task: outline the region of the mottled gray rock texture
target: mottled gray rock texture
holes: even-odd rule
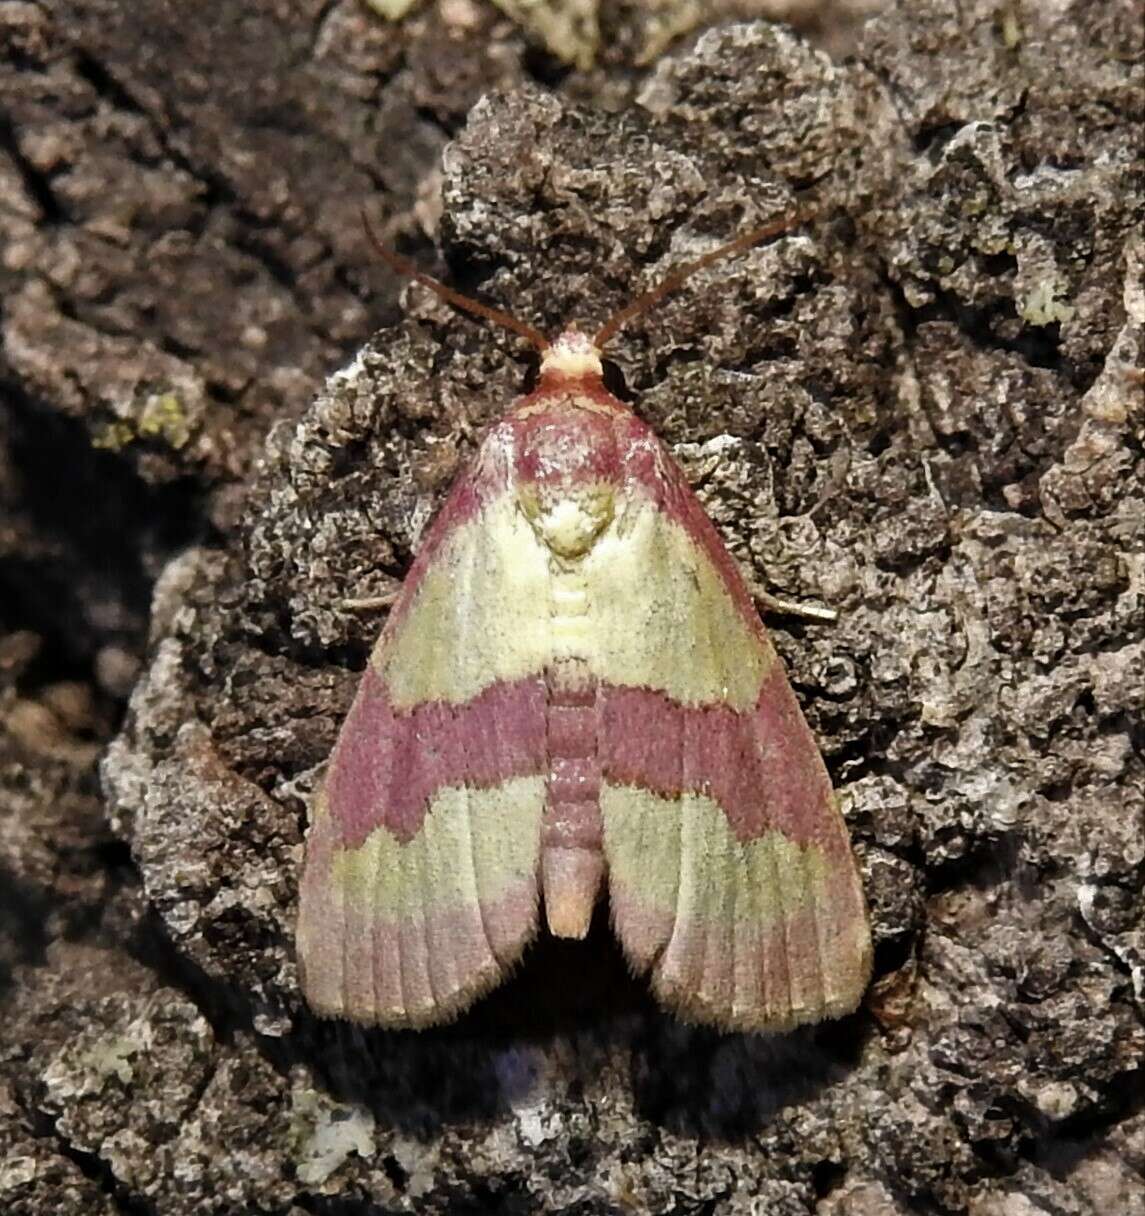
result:
[[[386,42],[353,5],[313,6],[311,28],[259,7],[255,30],[213,28],[225,82],[181,72],[174,44],[130,83],[82,54],[97,27],[70,28],[52,5],[1,5],[44,92],[7,80],[9,207],[0,495],[14,525],[0,536],[7,571],[29,569],[19,609],[0,604],[0,880],[0,1199],[8,1212],[504,1212],[1040,1216],[1145,1213],[1145,383],[1144,46],[1135,4],[953,5],[916,0],[877,16],[845,59],[833,60],[782,28],[752,23],[712,30],[638,77],[600,68],[528,85],[519,34],[494,31],[482,52],[432,70],[438,17]],[[372,338],[364,289],[393,281],[372,267],[355,213],[366,178],[404,218],[387,235],[438,223],[427,183],[442,148],[440,244],[451,281],[543,328],[599,320],[676,265],[802,198],[816,215],[786,236],[704,272],[617,337],[612,353],[635,407],[677,452],[733,552],[771,592],[830,604],[839,622],[768,621],[845,803],[872,908],[877,976],[862,1010],[844,1021],[773,1039],[718,1035],[674,1023],[627,973],[602,917],[586,944],[538,942],[513,980],[451,1028],[417,1034],[366,1032],[313,1019],[299,1001],[291,940],[306,806],[382,617],[343,602],[392,592],[458,465],[528,377],[518,340],[454,314],[416,287]],[[58,114],[57,151],[94,145],[67,124],[100,122],[130,143],[134,186],[92,156],[52,161],[35,104]],[[48,462],[17,459],[47,427],[93,502],[89,526],[47,503]],[[147,651],[139,644],[140,588],[191,529],[181,512],[213,524],[158,575]],[[143,256],[129,231],[148,214],[164,254],[130,276],[114,258]],[[92,759],[143,656],[126,719],[93,781]],[[243,53],[274,60],[273,34],[300,60],[293,76],[244,67]],[[108,571],[84,558],[95,537],[122,563]],[[37,638],[25,601],[55,624]],[[134,516],[116,515],[99,496],[122,495]],[[335,355],[346,362],[305,405]],[[390,148],[377,123],[412,134]]]

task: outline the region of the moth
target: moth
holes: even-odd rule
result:
[[[383,627],[313,803],[301,883],[297,951],[304,997],[317,1013],[385,1027],[425,1027],[453,1019],[506,976],[544,922],[557,937],[584,938],[600,893],[607,891],[612,926],[632,970],[648,974],[658,1001],[684,1019],[736,1030],[777,1032],[855,1010],[871,974],[871,940],[860,878],[829,776],[742,576],[671,454],[646,425],[603,386],[602,350],[620,328],[702,266],[791,228],[786,218],[740,237],[689,264],[615,315],[592,338],[571,326],[552,341],[514,318],[455,292],[383,248],[385,260],[454,304],[515,330],[541,351],[537,385],[489,430],[432,524]]]

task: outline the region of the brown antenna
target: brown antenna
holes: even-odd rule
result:
[[[680,287],[692,274],[718,260],[752,246],[771,237],[784,233],[810,218],[814,213],[806,208],[751,230],[696,259],[677,268],[655,287],[637,297],[610,318],[594,336],[593,344],[599,351],[628,322],[651,307],[666,295]]]
[[[426,287],[450,305],[492,322],[525,338],[539,351],[543,352],[551,344],[543,334],[507,313],[475,300],[449,287],[418,269],[412,261],[386,247],[376,235],[364,210],[360,213],[368,237],[381,258],[395,273],[414,280]]]

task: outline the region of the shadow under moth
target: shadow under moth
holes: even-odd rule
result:
[[[387,262],[456,305],[519,332],[541,351],[538,383],[486,435],[428,530],[370,658],[310,812],[296,946],[304,994],[316,1013],[387,1027],[422,1027],[451,1020],[507,975],[544,919],[553,935],[583,938],[601,890],[607,888],[612,926],[632,970],[647,974],[662,1005],[688,1020],[741,1031],[779,1031],[855,1010],[870,977],[871,943],[864,897],[847,833],[826,769],[740,571],[670,453],[645,424],[603,387],[601,351],[621,326],[707,263],[789,230],[796,216],[757,229],[681,268],[613,317],[593,338],[571,327],[554,340],[425,276],[399,255],[380,249]]]

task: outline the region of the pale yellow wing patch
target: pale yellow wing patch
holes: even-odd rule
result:
[[[509,681],[540,673],[551,660],[576,653],[602,682],[655,689],[684,705],[721,703],[740,712],[752,709],[774,656],[759,630],[751,627],[732,599],[719,571],[683,528],[635,490],[619,500],[616,517],[579,559],[557,558],[538,537],[512,494],[501,495],[478,515],[455,528],[428,570],[393,635],[384,635],[375,657],[396,708],[433,700],[464,704],[494,681]],[[564,621],[561,599],[572,585],[582,600],[575,622]]]
[[[494,682],[515,680],[543,671],[551,649],[550,624],[551,579],[548,552],[518,508],[512,494],[503,494],[473,518],[454,527],[431,565],[424,572],[410,606],[393,632],[384,632],[373,659],[385,680],[394,709],[408,708],[428,700],[464,704]]]
[[[366,899],[379,915],[400,917],[419,908],[426,889],[435,892],[435,904],[445,909],[469,905],[481,894],[496,901],[510,885],[532,875],[536,869],[545,780],[543,776],[509,778],[490,790],[443,787],[432,796],[420,831],[407,842],[399,842],[385,827],[376,828],[358,849],[342,849],[333,861],[333,874],[352,900]]]
[[[545,785],[543,776],[508,779],[494,788],[443,787],[432,796],[421,830],[406,843],[399,842],[385,827],[376,828],[358,848],[325,850],[329,868],[309,891],[304,882],[298,930],[299,957],[305,961],[304,983],[310,1005],[320,1012],[391,1027],[417,1027],[448,1021],[500,981],[534,935],[538,921],[537,876]],[[325,826],[317,818],[311,832]],[[319,805],[318,816],[329,816]]]
[[[684,528],[640,493],[629,494],[611,527],[600,537],[580,566],[587,585],[593,652],[588,659],[600,680],[619,686],[645,687],[661,691],[683,706],[718,703],[744,713],[754,708],[762,680],[775,657],[759,630],[750,626],[729,593],[721,574]]]
[[[862,895],[853,865],[831,864],[816,845],[799,846],[774,829],[749,842],[737,841],[719,804],[697,792],[664,798],[639,787],[606,785],[601,800],[614,930],[637,970],[652,969],[652,985],[660,1000],[683,1016],[729,1028],[776,1031],[854,1010],[869,979],[870,949]]]

